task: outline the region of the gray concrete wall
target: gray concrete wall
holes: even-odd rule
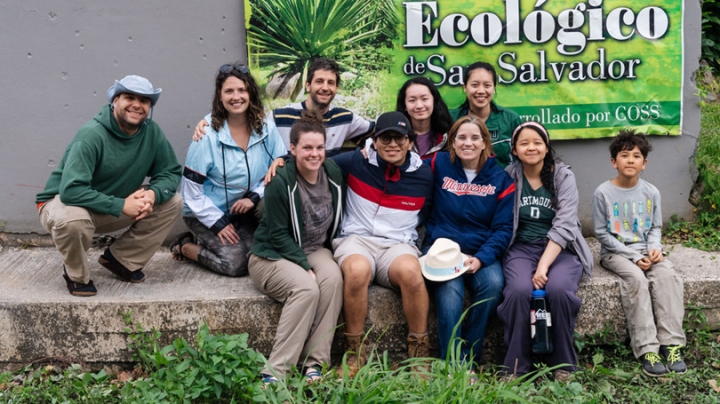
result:
[[[34,195],[43,188],[45,180],[79,127],[94,115],[105,102],[105,92],[114,80],[129,74],[141,74],[165,90],[153,115],[171,141],[180,159],[184,161],[192,126],[208,111],[212,95],[214,74],[219,65],[230,61],[245,60],[242,0],[171,1],[153,0],[119,2],[106,0],[72,1],[5,0],[0,6],[0,145],[0,231],[17,233],[44,232],[38,223],[34,205]],[[643,177],[655,184],[663,194],[663,213],[666,220],[674,213],[688,220],[692,215],[692,207],[687,200],[694,178],[694,153],[700,126],[700,115],[693,78],[700,54],[700,3],[695,1],[685,1],[685,88],[682,137],[654,137],[650,162]],[[594,187],[616,174],[609,164],[608,139],[557,142],[556,149],[559,155],[574,167],[581,197],[580,216],[587,231],[591,230],[591,200]]]
[[[153,115],[171,141],[180,160],[184,162],[192,127],[209,112],[214,88],[214,76],[220,64],[246,59],[242,0],[145,0],[139,1],[77,0],[71,1],[8,0],[0,2],[0,170],[0,229],[9,232],[41,232],[34,204],[34,195],[43,188],[49,174],[60,159],[66,146],[82,124],[92,118],[106,102],[106,91],[115,81],[129,74],[143,75],[163,91]]]

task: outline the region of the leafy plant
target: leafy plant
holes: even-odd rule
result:
[[[344,0],[254,0],[250,26],[248,30],[248,40],[250,48],[255,52],[261,64],[275,67],[269,77],[281,72],[288,79],[296,74],[302,73],[292,93],[293,99],[300,92],[306,79],[308,66],[313,59],[321,57],[334,58],[345,70],[360,66],[370,69],[377,69],[381,64],[379,58],[382,54],[377,50],[390,42],[394,35],[394,30],[398,23],[393,0],[374,0],[366,1]]]
[[[126,322],[130,322],[135,331],[131,330],[131,339],[141,361],[150,373],[147,379],[134,382],[132,386],[127,385],[122,391],[125,399],[131,402],[189,403],[194,402],[229,402],[251,402],[262,390],[262,384],[258,379],[258,375],[265,363],[264,356],[247,346],[248,334],[234,335],[212,335],[206,324],[202,324],[197,334],[194,346],[183,338],[175,339],[172,344],[158,350],[159,333],[154,330],[149,337],[141,326],[132,324],[128,314],[124,314]]]
[[[157,370],[157,362],[154,356],[159,350],[161,333],[153,327],[151,330],[147,330],[140,324],[133,322],[132,317],[132,311],[119,313],[129,327],[123,330],[129,335],[130,343],[128,343],[128,348],[134,351],[133,359],[138,362],[149,371]]]
[[[693,196],[694,204],[698,206],[693,223],[681,220],[678,216],[673,215],[664,233],[667,243],[682,243],[686,246],[707,251],[720,251],[720,213],[718,209],[720,205],[720,102],[703,103],[701,119],[701,131],[696,152],[695,159],[698,169],[699,177],[693,192],[697,192],[699,196]],[[718,80],[714,79],[710,83],[715,83],[711,89],[702,91],[717,91],[720,87]],[[707,82],[698,82],[707,87]]]
[[[695,218],[694,222],[688,222],[680,220],[676,215],[672,216],[666,230],[664,235],[667,244],[678,243],[682,243],[684,246],[706,251],[720,251],[720,233],[717,228],[720,228],[720,215],[716,212],[698,211]]]
[[[702,56],[710,65],[715,72],[720,72],[720,2],[713,0],[702,0],[702,40],[701,44],[702,50]]]
[[[720,207],[720,104],[715,103],[704,106],[701,121],[701,134],[696,155],[696,162],[698,166],[699,174],[705,187],[703,195],[703,199],[709,204],[711,210],[717,212],[718,207]]]
[[[88,372],[77,364],[64,369],[50,365],[37,368],[30,366],[25,367],[16,375],[5,373],[0,375],[0,402],[21,404],[54,403],[67,402],[120,403],[119,384],[111,382],[110,378],[104,369],[96,373]]]

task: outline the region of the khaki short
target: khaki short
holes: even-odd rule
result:
[[[389,274],[389,269],[393,261],[401,255],[411,255],[415,257],[419,257],[420,253],[416,246],[405,243],[397,242],[390,242],[386,239],[371,237],[353,236],[341,238],[337,238],[332,241],[332,245],[334,252],[334,258],[341,267],[343,260],[352,255],[362,255],[370,262],[372,274],[371,275],[371,281],[385,287],[398,290],[390,283]]]

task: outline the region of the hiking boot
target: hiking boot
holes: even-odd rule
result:
[[[104,252],[97,261],[104,267],[125,281],[133,283],[139,283],[145,281],[145,275],[140,268],[135,271],[131,271],[117,261],[108,248]]]
[[[427,333],[422,334],[410,334],[407,339],[408,343],[408,358],[425,358],[429,357],[429,338]]]
[[[363,342],[364,333],[361,332],[356,334],[344,333],[345,339],[346,362],[348,369],[348,377],[354,377],[361,367],[365,365],[367,356],[366,353],[366,348]]]
[[[683,346],[679,345],[673,345],[669,346],[661,345],[659,352],[662,358],[666,361],[668,370],[675,373],[681,374],[686,372],[687,368],[680,351]]]
[[[93,283],[91,279],[87,284],[76,282],[71,280],[67,274],[65,267],[63,266],[64,273],[62,277],[66,280],[67,287],[71,295],[84,297],[93,296],[97,295],[97,290]]]
[[[421,334],[410,333],[407,338],[408,344],[408,358],[429,358],[429,338],[427,333]],[[427,363],[420,361],[415,361],[412,370],[419,373],[426,373],[428,370]]]
[[[663,363],[661,357],[656,353],[652,352],[648,352],[640,357],[640,361],[642,365],[642,369],[644,373],[650,376],[656,377],[661,376],[667,373],[667,369]]]

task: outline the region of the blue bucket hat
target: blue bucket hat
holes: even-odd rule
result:
[[[114,98],[121,93],[130,93],[148,97],[151,101],[151,106],[154,106],[157,102],[160,96],[162,89],[160,88],[154,89],[151,83],[146,78],[135,75],[129,75],[118,81],[116,79],[114,85],[109,88],[107,94],[107,98],[110,103],[112,103]]]

